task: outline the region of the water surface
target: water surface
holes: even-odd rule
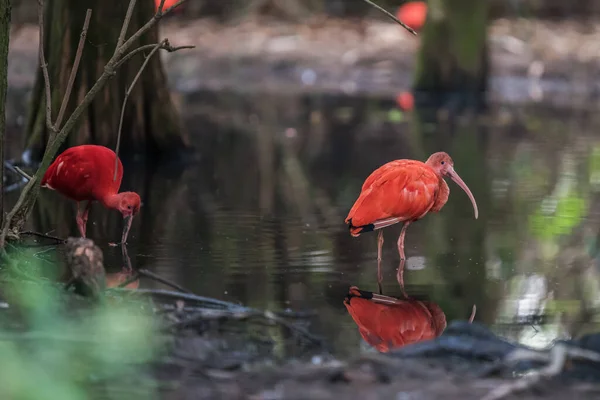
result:
[[[149,269],[200,294],[260,308],[317,311],[318,317],[313,330],[325,336],[339,354],[351,354],[365,346],[342,301],[351,285],[376,292],[376,234],[352,238],[343,222],[369,172],[388,161],[399,158],[425,159],[433,152],[446,151],[454,158],[455,168],[471,189],[479,205],[479,219],[475,220],[470,202],[464,192],[450,180],[450,199],[440,213],[428,215],[408,229],[406,240],[407,268],[405,280],[409,294],[436,302],[442,308],[448,321],[468,318],[473,304],[477,305],[477,319],[504,336],[538,347],[553,339],[568,337],[597,328],[589,312],[600,300],[596,260],[600,215],[600,123],[588,112],[534,106],[510,109],[496,104],[487,117],[430,122],[400,112],[392,99],[315,94],[283,95],[200,92],[184,96],[182,104],[188,132],[199,153],[199,161],[182,170],[166,166],[128,162],[121,190],[137,190],[144,202],[140,215],[134,221],[128,247],[133,267]],[[77,234],[74,205],[53,192],[43,191],[32,220],[31,229],[64,237]],[[104,250],[107,270],[117,273],[124,264],[120,249],[108,246],[108,242],[119,240],[122,221],[118,214],[93,205],[87,232]],[[401,226],[386,228],[383,258],[385,295],[401,295],[395,277],[398,258],[396,243]],[[139,287],[162,287],[157,283],[142,279]]]

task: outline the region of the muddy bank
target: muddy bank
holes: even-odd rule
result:
[[[235,371],[202,366],[190,360],[161,366],[157,375],[159,379],[168,381],[178,389],[162,393],[166,399],[183,398],[207,399],[212,398],[255,399],[326,399],[337,398],[360,399],[479,399],[496,400],[502,398],[542,399],[562,399],[571,395],[592,397],[600,395],[600,387],[597,383],[599,370],[592,364],[571,363],[555,376],[541,379],[529,385],[519,385],[514,383],[529,379],[533,381],[537,370],[530,368],[535,364],[538,369],[546,366],[524,358],[513,366],[503,363],[517,347],[498,338],[482,326],[456,322],[438,339],[407,346],[385,354],[366,353],[346,361],[313,357],[313,362],[289,362],[278,365],[265,365],[251,366]],[[521,377],[514,379],[510,375],[527,371],[535,371],[527,378]]]
[[[576,340],[557,341],[548,351],[532,350],[525,346],[504,340],[481,324],[458,321],[451,323],[439,337],[395,348],[385,353],[358,349],[348,360],[333,356],[329,344],[313,332],[309,316],[290,311],[272,312],[194,294],[163,277],[145,273],[143,269],[130,270],[133,276],[109,280],[103,264],[102,252],[90,239],[70,238],[60,250],[68,271],[64,278],[65,283],[93,290],[66,291],[58,284],[36,278],[31,269],[22,269],[26,264],[14,264],[3,272],[0,283],[0,300],[3,324],[0,328],[0,337],[20,350],[33,343],[43,350],[47,345],[70,350],[69,356],[87,360],[86,373],[77,377],[77,385],[92,391],[89,398],[236,399],[260,400],[294,399],[474,399],[497,400],[504,398],[540,399],[562,399],[571,395],[594,398],[600,394],[600,335],[586,335]],[[19,300],[10,290],[16,286],[23,294],[33,290],[37,299],[44,300],[38,307],[52,313],[52,318],[36,319],[35,314],[28,315],[32,303]],[[152,279],[174,289],[142,289],[138,287],[140,279]],[[104,335],[91,330],[97,313],[104,314]],[[112,352],[125,354],[137,345],[140,336],[144,336],[136,354],[129,356],[107,356]],[[56,331],[47,324],[55,318],[71,330]],[[125,318],[111,321],[105,317],[124,311]],[[61,365],[71,371],[72,363],[66,355]],[[41,371],[44,363],[53,362],[49,359],[41,359],[37,369]],[[95,363],[100,348],[102,363]],[[122,247],[123,255],[128,261],[127,249]],[[127,373],[115,373],[117,366]],[[78,352],[72,349],[77,345],[82,347]]]
[[[394,24],[375,20],[353,21],[316,17],[307,24],[292,24],[264,18],[244,20],[235,25],[223,25],[209,19],[182,21],[175,19],[164,21],[161,34],[175,45],[193,44],[197,48],[172,54],[164,54],[171,86],[178,92],[187,93],[203,89],[265,90],[270,91],[324,91],[350,94],[367,93],[392,97],[409,88],[419,41]],[[489,39],[492,62],[492,96],[505,102],[550,101],[564,105],[573,103],[575,94],[582,104],[596,99],[600,75],[600,21],[595,22],[516,20],[496,20],[489,27]],[[9,62],[9,83],[14,90],[31,88],[37,66],[37,27],[32,25],[23,25],[13,32]]]

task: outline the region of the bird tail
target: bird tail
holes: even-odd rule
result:
[[[352,225],[352,219],[349,219],[347,222],[350,232],[353,237],[356,237],[365,232],[369,232],[374,230],[374,224],[369,224],[360,226],[356,226]]]
[[[345,300],[346,303],[349,304],[351,299],[355,297],[360,298],[367,300],[371,300],[376,303],[385,304],[399,304],[405,302],[405,301],[392,297],[374,293],[369,291],[361,290],[355,286],[351,286]]]
[[[355,237],[359,236],[362,233],[369,232],[387,227],[395,224],[402,221],[400,218],[392,217],[393,218],[388,218],[376,221],[370,224],[363,225],[357,226],[352,225],[352,217],[345,222],[348,224],[351,235]]]

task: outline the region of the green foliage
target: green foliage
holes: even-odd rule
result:
[[[557,202],[555,211],[551,214],[547,214],[540,208],[530,217],[529,222],[531,232],[539,239],[550,239],[556,236],[569,234],[573,228],[577,226],[586,212],[586,205],[584,199],[573,192],[565,197],[561,198]]]
[[[116,398],[109,393],[127,376],[130,380],[141,364],[152,362],[162,348],[154,333],[157,327],[156,322],[143,303],[131,302],[120,302],[115,298],[107,297],[102,303],[92,302],[67,292],[61,286],[39,276],[40,261],[29,254],[21,253],[19,258],[8,263],[3,270],[0,291],[6,303],[0,312],[4,314],[0,328],[0,399],[16,399],[81,400],[95,398],[95,394],[104,391],[102,398]],[[124,392],[133,391],[142,398],[151,399],[155,397],[153,385],[136,385],[134,389],[124,382]],[[38,279],[26,280],[16,278],[10,272],[16,270]]]
[[[593,147],[589,160],[589,166],[590,182],[592,189],[596,191],[600,189],[600,146],[597,145]]]
[[[404,120],[404,116],[403,112],[397,109],[391,109],[388,113],[387,118],[388,116],[388,121],[392,123],[400,123]]]

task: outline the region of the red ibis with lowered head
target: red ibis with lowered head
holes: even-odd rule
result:
[[[123,175],[123,166],[119,159],[115,181],[114,179],[116,153],[107,147],[95,145],[80,145],[68,149],[59,155],[46,172],[41,182],[41,186],[54,190],[66,197],[77,202],[77,214],[76,219],[81,236],[86,238],[86,227],[90,208],[93,201],[99,201],[104,207],[119,211],[125,220],[121,243],[125,244],[133,218],[139,211],[141,204],[140,196],[134,192],[118,192],[120,187]],[[81,203],[88,201],[83,209]]]
[[[454,169],[454,162],[446,152],[438,152],[431,155],[425,163],[415,160],[402,159],[389,162],[378,168],[367,178],[362,187],[361,192],[346,218],[345,222],[349,227],[351,235],[355,237],[365,232],[378,230],[378,278],[379,292],[382,292],[381,254],[383,242],[383,233],[381,229],[400,222],[404,223],[397,242],[398,249],[400,256],[400,264],[397,274],[397,279],[404,294],[403,270],[405,261],[404,242],[406,230],[410,224],[422,218],[429,212],[439,212],[448,200],[449,194],[449,188],[443,177],[448,176],[453,180],[465,191],[472,203],[476,220],[478,216],[478,210],[476,202],[470,190]]]

